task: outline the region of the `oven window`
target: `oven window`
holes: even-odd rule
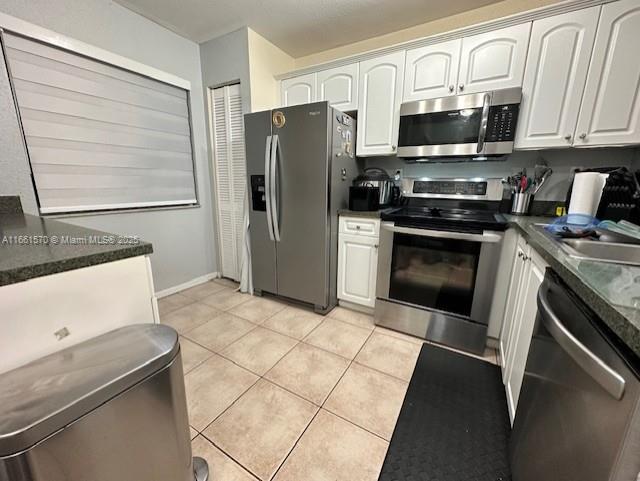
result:
[[[397,233],[394,235],[389,292],[389,297],[394,300],[402,301],[429,308],[445,311],[469,317],[471,313],[481,243],[448,239],[440,239]]]
[[[401,116],[399,132],[399,146],[412,146],[477,143],[481,121],[482,108],[473,108],[460,110],[405,116]]]

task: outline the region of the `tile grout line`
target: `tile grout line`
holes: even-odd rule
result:
[[[252,388],[263,378],[258,377],[250,386],[239,394],[237,398],[232,401],[229,405],[204,427],[200,433],[201,435],[207,429],[227,411],[241,398]]]
[[[256,381],[239,395],[234,401],[201,431],[194,429],[197,433],[196,437],[200,435],[227,456],[240,467],[252,476],[258,479],[262,479],[210,439],[203,432],[233,406],[251,389],[261,380],[263,380],[308,403],[315,407],[316,411],[301,433],[269,479],[273,480],[278,474],[291,456],[305,434],[322,409],[332,415],[372,435],[388,444],[390,441],[366,428],[359,425],[325,407],[326,403],[351,367],[355,364],[359,365],[408,384],[406,380],[384,372],[356,361],[358,356],[375,333],[407,343],[411,343],[411,341],[377,331],[373,328],[352,359],[345,358],[336,353],[308,343],[304,341],[328,319],[362,329],[368,328],[327,315],[307,334],[300,340],[264,325],[267,321],[286,309],[290,305],[286,305],[284,308],[267,317],[259,324],[239,316],[235,316],[254,324],[253,328],[227,346],[223,350],[227,348],[260,327],[281,335],[296,341],[294,345],[272,366],[262,375],[258,374],[215,351],[185,336],[185,338],[210,352],[257,376]],[[274,368],[301,343],[350,361],[347,366],[333,387],[320,405],[267,378],[266,375]],[[481,357],[471,356],[483,361],[491,363],[491,361]],[[427,341],[422,341],[419,345],[420,347],[425,343],[432,344]],[[494,359],[498,358],[494,349]],[[226,310],[224,312],[234,315]],[[201,365],[205,360],[193,369]]]
[[[194,428],[196,432],[222,452],[248,473],[258,479],[262,479],[206,436],[203,432],[233,406],[251,389],[262,379],[268,382],[301,400],[309,403],[316,408],[316,411],[280,464],[269,479],[274,479],[291,455],[308,429],[322,409],[344,421],[382,440],[388,444],[388,440],[377,434],[343,417],[324,407],[327,401],[335,390],[353,364],[357,364],[406,383],[405,380],[361,364],[355,360],[375,332],[375,327],[369,331],[368,335],[352,359],[345,358],[331,351],[303,342],[307,338],[329,318],[338,322],[362,329],[368,329],[362,326],[347,322],[328,315],[320,322],[306,335],[301,339],[297,339],[267,327],[263,324],[287,308],[287,306],[264,319],[260,324],[256,324],[252,321],[247,320],[255,326],[242,336],[224,348],[225,349],[260,327],[297,341],[277,362],[262,375],[257,374],[223,355],[185,336],[185,338],[210,352],[223,358],[258,377],[256,381],[239,395],[230,405],[200,431]],[[311,401],[267,378],[266,375],[294,349],[302,343],[349,361],[347,366],[333,387],[320,405]],[[405,342],[409,341],[398,339]]]
[[[322,409],[324,405],[348,371],[354,361],[352,359],[346,368],[317,411],[293,445],[270,479],[273,480],[277,475],[298,445],[300,441]],[[358,355],[371,336],[373,332],[372,330],[368,336],[360,347],[354,358]],[[349,421],[348,422],[353,425],[358,427],[360,427]]]
[[[372,367],[357,361],[354,359],[353,363],[376,372],[377,373],[391,378],[395,380],[400,381],[406,384],[409,384],[410,380],[409,381],[407,380],[386,372],[380,370],[374,367]],[[415,371],[415,362],[413,366],[413,367]],[[417,360],[418,356],[416,356],[416,362],[417,364]],[[413,375],[413,370],[412,373]]]
[[[300,435],[298,439],[300,439],[321,408],[316,404],[289,390],[284,388],[264,377],[264,375],[259,375],[228,359],[228,360],[259,377],[256,381],[244,391],[226,408],[207,425],[203,430],[198,432],[201,435],[215,446],[237,464],[257,479],[262,480],[262,478],[251,471],[248,467],[241,463],[219,446],[212,440],[205,435],[204,431],[207,429],[218,419],[234,405],[251,389],[259,382],[262,380],[277,387],[298,398],[312,405],[316,410],[316,411],[306,427]],[[289,451],[274,473],[269,479],[272,479],[275,475],[288,456]],[[301,341],[298,340],[294,346],[288,351],[282,357],[276,364],[292,351]],[[273,368],[273,365],[265,374]]]
[[[391,442],[388,440],[382,436],[358,424],[357,424],[341,415],[336,413],[333,411],[325,407],[321,407],[320,409],[324,410],[329,413],[350,424],[351,425],[356,427],[378,438],[388,444]],[[396,421],[397,424],[397,418]],[[394,428],[395,430],[395,425]]]
[[[317,407],[314,403],[314,405],[318,408],[309,422],[298,437],[291,448],[287,453],[272,475],[269,477],[269,481],[273,480],[278,474],[292,453],[298,445],[300,441],[309,428],[316,418],[322,409],[321,407]]]
[[[268,380],[264,376],[254,372],[249,369],[226,357],[221,354],[213,352],[213,354],[217,355],[239,367],[244,370],[258,377],[256,381],[244,391],[226,408],[217,416],[204,428],[202,432],[208,428],[212,424],[238,401],[245,394],[261,380],[265,379],[264,380],[279,387],[278,385]],[[274,365],[291,352],[301,341],[297,341]],[[256,325],[255,327],[244,335],[242,337],[246,336],[260,326]],[[298,395],[296,396],[308,402],[310,402]],[[273,368],[273,366],[265,372],[265,374]]]
[[[201,347],[202,347],[213,353],[225,358],[232,362],[232,360],[227,358],[223,356],[219,353],[191,338],[187,336],[187,334],[209,322],[213,320],[218,317],[222,314],[228,314],[236,317],[244,321],[251,323],[253,326],[252,328],[237,339],[232,342],[223,348],[222,350],[226,349],[233,344],[237,342],[248,334],[253,331],[258,327],[263,327],[262,324],[259,324],[255,322],[237,315],[229,311],[253,299],[249,299],[249,300],[227,309],[228,310],[223,310],[217,309],[211,306],[207,306],[219,311],[220,314],[215,316],[203,323],[183,333],[179,333],[179,335],[184,337],[188,339],[189,341],[193,342]],[[263,322],[272,317],[281,311],[281,310],[266,318]],[[259,296],[249,296],[259,299]],[[296,341],[300,341],[297,338]],[[238,364],[235,361],[234,364]],[[269,328],[264,327],[265,329]],[[245,369],[247,368],[242,367]],[[251,372],[253,371],[248,370]],[[275,332],[277,331],[272,331]],[[291,338],[294,339],[296,338]]]
[[[210,443],[236,464],[243,470],[256,479],[262,481],[262,478],[254,473],[232,456],[220,446],[211,439],[205,435],[204,431],[199,433],[202,437]],[[212,481],[216,481],[213,478]],[[223,479],[219,481],[224,481]]]
[[[187,334],[193,330],[195,330],[197,327],[188,331],[184,334],[179,335],[186,338],[186,339],[213,354],[219,356],[228,361],[257,376],[262,377],[267,373],[287,355],[299,344],[303,341],[264,326],[260,324],[256,324],[246,319],[240,318],[254,325],[252,328],[241,336],[223,348],[222,348],[220,352],[215,351],[210,348],[191,338]],[[248,335],[258,328],[262,328],[271,332],[281,335],[297,342],[291,349],[290,349],[272,366],[262,375],[253,371],[250,369],[240,364],[234,360],[224,355],[222,352]],[[206,360],[200,363],[189,371],[190,372],[204,363]],[[269,317],[263,322],[278,314],[281,310]],[[317,348],[327,352],[331,353],[332,352]],[[343,359],[347,358],[337,355],[342,358]],[[316,326],[317,328],[323,321]],[[335,353],[331,354],[338,355]]]

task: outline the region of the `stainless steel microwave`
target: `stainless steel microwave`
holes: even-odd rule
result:
[[[520,87],[500,90],[409,102],[401,104],[398,149],[398,156],[415,160],[452,157],[492,157],[501,156],[512,152],[522,92]]]

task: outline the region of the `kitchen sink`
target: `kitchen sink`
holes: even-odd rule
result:
[[[549,239],[558,244],[563,251],[568,255],[574,258],[589,260],[593,261],[635,265],[640,265],[640,245],[636,244],[632,244],[605,242],[583,238],[573,238],[563,239],[557,237],[545,230],[546,224],[536,224],[534,227]]]
[[[560,242],[578,254],[570,253],[573,257],[577,257],[597,261],[618,263],[636,265],[640,265],[640,245],[605,242],[584,239],[563,239]]]

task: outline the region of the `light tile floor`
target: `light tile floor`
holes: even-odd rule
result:
[[[323,316],[269,297],[260,298],[237,292],[237,285],[227,280],[214,280],[158,300],[162,322],[173,326],[181,335],[181,348],[194,455],[204,456],[211,465],[214,478],[223,481],[327,481],[331,480],[372,481],[377,480],[414,366],[423,340],[375,326],[371,316],[339,307]],[[488,349],[483,359],[496,364],[495,351]]]

